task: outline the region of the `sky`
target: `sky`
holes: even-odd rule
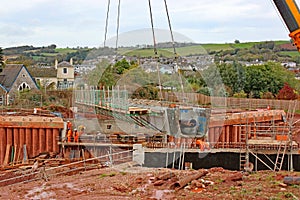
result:
[[[108,0],[7,0],[0,9],[0,46],[3,48],[22,45],[45,46],[55,44],[59,47],[102,47],[104,42],[105,24]],[[213,43],[231,43],[237,40],[242,42],[280,40],[289,40],[288,31],[271,0],[168,0],[167,1],[170,19],[175,41],[182,42]],[[148,4],[148,0],[120,0],[120,10],[119,39],[117,46],[141,44],[153,43],[149,10]],[[156,28],[155,35],[158,42],[171,41],[167,16],[165,10],[164,0],[151,0],[154,26]],[[118,0],[111,0],[108,22],[107,44],[114,45],[117,31],[117,16]],[[295,1],[299,5],[299,0]],[[163,39],[158,39],[163,35]]]

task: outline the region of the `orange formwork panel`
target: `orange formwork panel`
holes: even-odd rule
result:
[[[25,139],[26,149],[28,157],[29,159],[32,155],[32,148],[33,150],[32,143],[33,145],[32,140],[32,129],[30,128],[26,128],[25,131]]]
[[[51,152],[54,151],[59,153],[59,147],[57,138],[58,138],[60,134],[60,130],[64,129],[64,123],[61,118],[53,117],[29,116],[0,116],[0,164],[3,164],[6,156],[10,154],[7,154],[7,148],[13,146],[14,148],[14,161],[19,161],[23,158],[24,150],[24,144],[26,144],[26,150],[28,158],[31,158],[38,155],[40,153],[47,151]],[[6,163],[10,160],[6,159]]]
[[[19,142],[18,149],[19,153],[18,155],[18,159],[23,160],[24,151],[25,137],[25,130],[24,128],[20,128],[19,131]]]
[[[39,130],[35,128],[33,128],[32,131],[32,146],[33,148],[32,153],[32,157],[33,157],[39,154]]]
[[[19,146],[23,148],[23,146],[25,143],[25,129],[24,128],[20,128],[19,131]]]
[[[13,129],[11,128],[7,128],[7,144],[12,146],[13,144]]]
[[[219,126],[218,131],[220,135],[218,139],[218,147],[224,148],[222,147],[224,147],[225,137],[225,128],[224,127],[220,127]]]
[[[19,134],[19,128],[15,127],[13,129],[13,145],[16,149],[16,146],[18,149],[19,145],[19,139],[20,141]]]
[[[6,137],[6,132],[5,128],[1,127],[0,130],[0,163],[2,164],[4,161],[4,159],[6,151],[6,142],[7,144]]]
[[[227,125],[225,128],[225,132],[226,136],[225,137],[225,141],[227,144],[228,145],[230,141],[230,126]]]
[[[45,152],[46,150],[46,133],[45,129],[41,128],[39,130],[39,153]]]
[[[238,140],[238,127],[237,126],[233,126],[232,129],[232,141],[234,145],[236,145]]]
[[[53,134],[52,130],[54,129],[47,128],[46,131],[46,142],[45,140],[46,146],[46,151],[51,152],[53,152]]]
[[[59,152],[59,147],[58,142],[60,134],[59,129],[55,128],[54,130],[53,128],[53,151],[57,153]]]
[[[213,144],[214,144],[214,128],[209,128],[208,135],[209,133],[208,138],[210,143]]]

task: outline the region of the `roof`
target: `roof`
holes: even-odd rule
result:
[[[69,63],[70,62],[65,61],[60,62],[57,66],[58,67],[72,67],[74,66]]]
[[[0,84],[9,90],[11,90],[10,89],[19,73],[24,66],[25,65],[19,64],[7,64],[3,70],[0,75]]]
[[[3,70],[0,74],[0,83],[7,91],[11,91],[10,90],[18,76],[20,72],[24,67],[30,77],[33,81],[37,88],[38,88],[37,84],[36,83],[28,70],[23,64],[7,64]]]
[[[57,68],[56,70],[54,66],[52,67],[46,67],[48,68],[42,67],[28,67],[28,70],[33,77],[47,77],[52,78],[57,77]]]

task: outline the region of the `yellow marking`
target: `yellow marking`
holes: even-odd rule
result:
[[[297,23],[300,28],[300,15],[299,10],[295,1],[296,0],[286,0],[286,2],[289,8]]]

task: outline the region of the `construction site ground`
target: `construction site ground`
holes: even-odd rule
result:
[[[163,200],[198,199],[274,199],[300,199],[300,183],[288,184],[284,184],[284,177],[300,177],[300,172],[292,172],[282,171],[278,172],[268,171],[250,172],[231,171],[221,168],[217,168],[194,170],[182,170],[159,168],[147,168],[131,165],[127,163],[109,168],[100,168],[62,176],[50,177],[48,181],[42,180],[0,187],[0,199],[79,199],[83,200],[100,199],[108,199],[112,200],[127,199]]]

